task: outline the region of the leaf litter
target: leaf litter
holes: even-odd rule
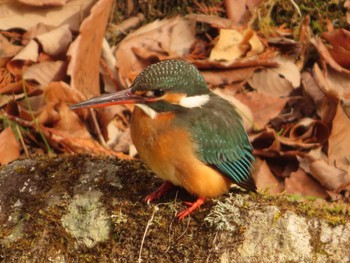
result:
[[[197,3],[185,15],[181,14],[151,21],[134,7],[123,20],[113,24],[109,18],[113,0],[89,1],[22,1],[23,5],[15,10],[9,1],[0,7],[0,18],[0,85],[1,101],[0,163],[4,165],[24,155],[30,148],[29,155],[36,153],[38,148],[42,152],[106,154],[128,159],[135,155],[129,133],[129,121],[133,106],[117,106],[96,110],[69,110],[70,105],[105,92],[112,92],[127,88],[138,74],[147,66],[158,61],[168,59],[185,59],[197,66],[212,90],[227,99],[236,106],[243,118],[253,146],[256,160],[254,175],[259,191],[273,194],[286,193],[294,195],[315,196],[328,199],[349,201],[350,183],[350,49],[348,28],[337,27],[328,20],[323,30],[312,28],[315,24],[312,16],[300,16],[299,12],[304,12],[303,6],[293,7],[293,24],[273,24],[273,7],[267,8],[266,1],[241,1],[238,9],[232,8],[230,1],[210,6]],[[42,10],[33,10],[32,6],[43,6],[49,11],[45,19],[40,19]],[[110,39],[119,39],[117,43],[107,43],[106,36]],[[84,20],[77,22],[77,16],[83,15]],[[349,1],[345,1],[344,8],[349,8]],[[343,13],[344,19],[349,18],[349,13]],[[60,11],[51,6],[61,6]]]

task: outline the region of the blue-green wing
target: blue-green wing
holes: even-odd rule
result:
[[[195,113],[190,115],[195,116],[191,121],[192,125],[190,128],[192,136],[197,146],[197,152],[200,159],[205,163],[216,169],[242,187],[246,189],[253,190],[257,189],[251,176],[252,163],[254,162],[254,158],[252,154],[252,147],[242,124],[242,120],[232,105],[226,101],[214,95],[212,101],[200,109]]]

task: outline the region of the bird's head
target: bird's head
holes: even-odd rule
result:
[[[156,113],[170,111],[174,109],[189,108],[198,107],[202,106],[209,101],[209,94],[210,92],[202,75],[192,64],[182,60],[166,60],[149,66],[138,75],[129,89],[109,94],[106,94],[71,106],[71,109],[86,108],[96,108],[119,104],[135,104],[139,106],[146,112]]]

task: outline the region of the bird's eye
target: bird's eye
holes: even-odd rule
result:
[[[160,97],[164,95],[165,93],[166,92],[162,89],[156,89],[158,90],[153,90],[153,95],[156,97]]]

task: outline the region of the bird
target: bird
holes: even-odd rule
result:
[[[256,191],[256,186],[252,177],[252,171],[254,162],[253,149],[242,123],[242,119],[233,105],[210,90],[202,74],[192,63],[179,59],[172,59],[158,62],[147,67],[138,75],[128,89],[96,97],[71,106],[70,109],[89,108],[96,108],[119,104],[135,104],[130,123],[130,131],[132,140],[140,157],[153,172],[165,182],[157,190],[146,196],[145,201],[149,203],[159,198],[174,186],[179,186],[197,198],[194,202],[183,202],[188,207],[177,214],[178,219],[182,220],[203,204],[206,199],[218,197],[228,192],[231,186],[235,184],[249,191]]]

